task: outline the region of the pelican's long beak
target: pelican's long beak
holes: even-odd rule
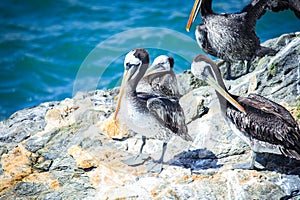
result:
[[[145,77],[152,74],[156,73],[157,69],[152,67],[151,67],[149,68],[148,68],[144,75],[144,77]]]
[[[120,89],[119,96],[117,104],[116,110],[114,114],[113,119],[116,120],[118,113],[120,109],[121,100],[123,95],[125,86],[128,79],[128,72],[129,71],[125,70],[122,81]]]
[[[144,75],[144,77],[157,73],[163,73],[169,71],[167,70],[163,70],[162,68],[156,67],[151,67],[149,68],[148,68]]]
[[[188,20],[186,27],[186,30],[188,33],[192,24],[195,20],[198,14],[202,0],[195,0],[193,7]]]
[[[246,112],[243,106],[242,106],[234,99],[233,98],[230,94],[217,84],[217,83],[214,78],[210,75],[208,75],[206,80],[209,85],[210,85],[221,95],[229,102],[240,111],[244,113],[245,115],[246,113]]]

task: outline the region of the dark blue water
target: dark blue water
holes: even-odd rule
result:
[[[118,84],[123,70],[122,62],[125,54],[129,49],[137,47],[146,47],[149,51],[152,59],[160,54],[167,54],[175,57],[175,68],[178,73],[188,68],[192,57],[201,52],[194,42],[194,25],[189,34],[184,30],[190,10],[193,4],[193,0],[181,1],[163,1],[159,0],[145,1],[138,0],[130,1],[122,1],[94,0],[90,1],[74,0],[41,1],[37,0],[1,0],[0,5],[0,64],[1,68],[0,77],[0,120],[3,120],[19,109],[33,106],[46,101],[60,100],[72,96],[79,90],[87,90],[99,88],[110,88]],[[278,13],[267,13],[258,23],[256,29],[262,41],[273,38],[285,33],[300,31],[300,21],[289,11]],[[215,0],[213,5],[216,12],[237,12],[249,1],[231,0],[227,1]]]

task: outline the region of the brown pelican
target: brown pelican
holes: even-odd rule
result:
[[[199,11],[201,15],[203,24],[197,25],[195,33],[198,44],[203,50],[205,52],[216,57],[223,59],[226,63],[226,78],[231,79],[231,63],[238,61],[247,61],[246,73],[248,73],[250,68],[251,62],[256,56],[262,57],[266,55],[275,55],[277,51],[260,45],[260,41],[255,31],[255,27],[257,19],[262,16],[265,11],[265,7],[268,1],[269,0],[261,0],[253,1],[248,5],[239,13],[217,14],[212,9],[212,0],[196,0],[190,15],[186,28],[187,32],[196,18]]]
[[[154,59],[154,60],[151,66],[149,67],[144,76],[140,81],[137,86],[137,92],[142,92],[160,95],[167,96],[180,97],[180,95],[178,89],[177,81],[176,76],[173,70],[174,65],[174,61],[173,57],[170,57],[165,55],[161,55]]]
[[[297,123],[289,112],[282,106],[266,98],[256,94],[251,94],[247,97],[235,96],[228,93],[225,86],[219,69],[215,63],[209,58],[199,54],[193,61],[191,68],[192,73],[197,77],[202,79],[212,86],[218,91],[217,94],[222,112],[232,130],[245,141],[249,144],[252,150],[252,161],[249,166],[245,166],[241,168],[253,168],[256,155],[255,152],[265,152],[269,153],[282,154],[286,156],[300,160],[300,131]],[[239,103],[235,103],[229,99],[233,103],[229,103],[227,99],[229,95]],[[240,108],[241,105],[244,108],[245,112],[240,112],[236,107]]]
[[[125,57],[124,64],[125,71],[123,77],[117,107],[115,113],[114,118],[126,124],[130,129],[139,134],[147,137],[160,139],[164,141],[162,154],[160,159],[158,161],[158,167],[157,172],[161,172],[164,154],[167,143],[172,136],[177,135],[188,141],[192,141],[192,139],[188,132],[187,126],[185,124],[185,120],[184,113],[177,98],[174,99],[149,93],[137,93],[136,88],[139,81],[141,80],[147,69],[149,64],[149,55],[147,51],[143,49],[136,49],[129,52]],[[141,153],[143,145],[142,146],[140,152]]]

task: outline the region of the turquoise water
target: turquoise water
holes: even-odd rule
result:
[[[194,42],[194,25],[188,34],[185,30],[185,25],[194,0],[182,1],[143,1],[139,0],[131,1],[122,1],[94,0],[90,1],[74,0],[41,1],[37,0],[1,0],[0,5],[0,64],[1,68],[0,79],[0,120],[6,119],[14,112],[20,109],[37,105],[42,102],[48,101],[61,100],[67,97],[71,97],[79,90],[87,90],[99,88],[110,88],[115,86],[119,83],[123,68],[122,63],[125,54],[129,49],[137,47],[147,47],[152,59],[160,54],[167,54],[175,57],[175,68],[178,73],[188,68],[192,57],[201,52]],[[261,41],[276,37],[284,33],[300,31],[300,21],[289,11],[278,13],[267,13],[258,23],[256,29]],[[227,1],[216,0],[212,3],[216,12],[235,12],[240,10],[248,1],[233,0]]]

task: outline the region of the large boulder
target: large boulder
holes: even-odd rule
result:
[[[218,101],[214,90],[198,80],[187,69],[185,73],[178,75],[178,81],[183,95],[180,102],[185,112],[189,133],[195,139],[191,144],[174,136],[168,144],[163,171],[159,174],[147,172],[146,165],[148,160],[143,164],[133,167],[125,165],[122,161],[128,157],[137,154],[142,143],[139,135],[132,133],[126,138],[114,140],[107,138],[99,129],[98,124],[111,116],[115,108],[118,89],[93,91],[86,93],[78,93],[74,98],[56,102],[44,103],[36,107],[19,111],[14,114],[7,120],[0,123],[0,199],[155,199],[287,199],[297,194],[300,188],[300,162],[283,156],[268,154],[259,154],[256,160],[260,170],[249,170],[231,169],[234,165],[247,162],[251,153],[249,146],[234,134],[225,122],[220,112]],[[231,92],[240,95],[246,95],[250,93],[257,93],[265,96],[285,106],[299,121],[300,113],[299,90],[299,77],[300,33],[285,35],[262,44],[277,49],[278,53],[272,57],[267,56],[254,61],[250,73],[232,81],[225,81]],[[143,153],[148,153],[153,158],[158,158],[161,152],[162,141],[147,138]]]

